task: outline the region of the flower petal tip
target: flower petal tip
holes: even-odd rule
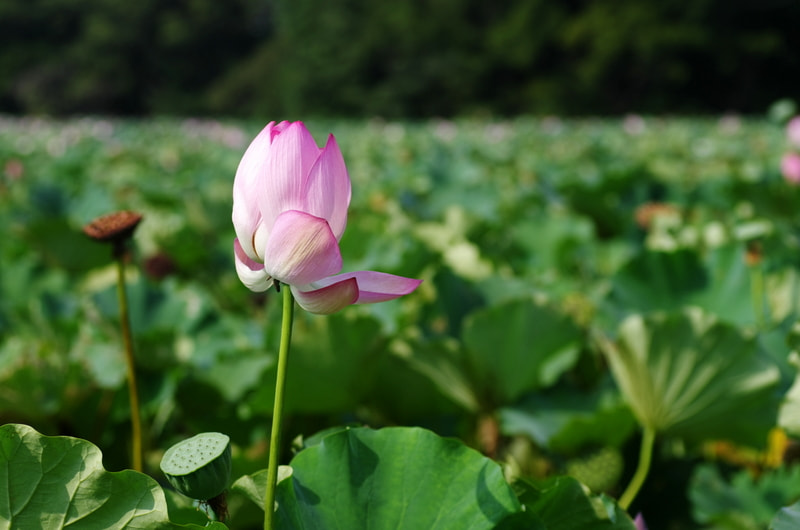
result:
[[[359,292],[358,284],[355,278],[349,278],[342,281],[337,282],[315,290],[304,291],[297,287],[292,286],[292,292],[299,305],[305,310],[311,313],[318,314],[331,314],[337,312],[347,306],[354,304],[358,300]]]

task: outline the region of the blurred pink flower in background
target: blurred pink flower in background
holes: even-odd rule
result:
[[[781,171],[785,180],[793,184],[800,184],[800,154],[796,153],[787,153],[782,157],[781,166]]]
[[[786,130],[787,136],[789,143],[796,147],[800,147],[800,115],[793,117],[788,123]]]
[[[638,513],[634,521],[635,527],[639,530],[647,530],[647,527],[644,519],[641,513]]]
[[[414,291],[422,281],[368,270],[337,275],[343,266],[338,242],[344,233],[351,194],[351,184],[343,157],[333,135],[329,136],[326,146],[320,149],[303,122],[285,122],[267,125],[248,147],[238,167],[233,188],[233,222],[237,237],[234,243],[235,264],[240,280],[250,289],[257,292],[266,291],[275,280],[289,285],[299,305],[309,312],[321,314],[333,313],[351,304],[387,301]]]
[[[639,135],[645,132],[647,127],[645,119],[641,116],[637,114],[629,114],[624,117],[623,122],[623,128],[626,133],[632,135]]]

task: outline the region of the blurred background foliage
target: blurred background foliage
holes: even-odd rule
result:
[[[712,113],[723,111],[760,112],[778,98],[795,96],[800,85],[800,32],[800,4],[793,0],[715,0],[642,2],[638,0],[569,1],[509,0],[502,2],[463,0],[376,2],[368,0],[144,0],[128,3],[111,0],[3,0],[0,9],[0,112],[54,114],[170,114],[283,115],[417,117],[525,113],[608,114],[624,112],[660,113],[665,112]]]
[[[539,481],[569,474],[596,491],[619,497],[637,462],[640,423],[652,423],[659,432],[652,473],[630,512],[644,512],[651,530],[699,527],[763,530],[778,509],[798,500],[800,417],[800,272],[799,187],[783,180],[778,163],[786,143],[783,122],[726,115],[718,119],[641,117],[574,119],[523,116],[508,120],[308,120],[317,141],[332,131],[341,146],[355,190],[341,247],[346,270],[379,270],[425,280],[417,292],[390,303],[351,307],[333,316],[296,315],[286,400],[285,457],[320,430],[342,425],[419,426],[461,441],[502,463],[508,476]],[[234,478],[263,469],[274,388],[280,305],[273,291],[253,294],[239,282],[232,263],[231,182],[242,152],[264,124],[251,120],[0,117],[0,223],[8,237],[0,238],[0,423],[24,423],[47,435],[66,434],[89,440],[102,450],[105,469],[118,470],[128,466],[129,415],[115,291],[115,271],[107,248],[88,240],[80,229],[97,216],[124,207],[145,215],[134,237],[127,280],[145,434],[145,469],[155,476],[164,448],[201,431],[228,433],[234,446]],[[228,503],[237,528],[262,527],[258,507],[238,493]],[[648,355],[636,345],[651,344]]]

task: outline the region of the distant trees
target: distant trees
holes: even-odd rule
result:
[[[775,98],[800,96],[800,4],[795,0],[662,0],[650,2],[639,0],[409,0],[386,2],[367,0],[160,0],[4,0],[0,5],[0,112],[68,113],[288,115],[419,117],[479,113],[570,113],[763,111]]]
[[[207,91],[233,64],[245,57],[264,39],[269,37],[269,24],[260,27],[255,3],[247,0],[140,0],[133,2],[121,2],[117,0],[3,0],[0,4],[0,110],[8,112],[63,113],[112,113],[135,114],[151,112],[201,112],[209,108]]]

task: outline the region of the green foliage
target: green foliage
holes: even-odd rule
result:
[[[582,513],[611,525],[615,508],[563,476],[572,472],[597,493],[618,496],[634,470],[637,420],[649,420],[654,404],[679,414],[663,424],[654,455],[654,478],[646,482],[630,513],[642,510],[649,524],[691,525],[685,483],[712,440],[729,439],[751,452],[764,444],[766,430],[779,425],[797,435],[795,370],[789,356],[795,348],[800,282],[797,271],[799,190],[782,181],[776,167],[784,147],[783,130],[772,122],[749,120],[568,120],[520,118],[510,121],[308,122],[318,141],[333,131],[344,152],[354,189],[347,230],[341,242],[345,270],[376,269],[426,280],[414,294],[386,304],[354,307],[328,318],[298,314],[290,359],[284,456],[295,438],[305,440],[297,459],[348,425],[425,427],[439,436],[461,439],[458,452],[477,448],[502,463],[505,474],[539,491],[522,504],[541,508],[536,519],[515,512],[505,524],[549,529],[546,506],[578,503]],[[158,477],[160,451],[200,431],[225,432],[232,440],[232,477],[256,477],[266,461],[265,441],[272,408],[279,305],[273,292],[252,295],[238,280],[232,266],[231,183],[239,157],[263,123],[163,119],[149,122],[91,119],[68,121],[0,118],[0,222],[9,237],[0,238],[0,423],[26,423],[41,431],[89,439],[103,451],[107,470],[128,467],[129,415],[114,285],[115,273],[106,248],[85,242],[80,227],[96,216],[117,209],[135,209],[145,215],[132,244],[127,283],[146,435],[145,470]],[[263,514],[240,492],[231,492],[228,502],[234,528],[255,526]],[[198,523],[196,510],[181,495],[164,491],[170,516],[180,523]],[[606,355],[616,347],[639,359],[623,370],[609,369]],[[787,461],[780,469],[791,475],[796,467]]]
[[[602,346],[617,382],[640,423],[660,433],[694,442],[718,437],[753,446],[763,444],[771,427],[775,425],[779,402],[776,390],[779,380],[779,371],[758,349],[756,343],[734,328],[696,310],[688,310],[681,313],[651,315],[647,317],[632,316],[621,322],[617,342],[603,341]]]
[[[194,524],[183,525],[170,522],[164,492],[152,478],[131,470],[112,473],[103,469],[101,452],[87,441],[64,436],[52,437],[43,436],[28,426],[10,424],[0,427],[0,483],[4,483],[7,494],[0,505],[0,524],[7,524],[2,528],[104,528],[111,529],[134,528],[204,528]],[[225,525],[215,522],[205,528],[225,529]]]
[[[572,477],[557,477],[537,485],[527,481],[520,481],[515,484],[520,500],[524,504],[534,521],[539,521],[543,528],[550,530],[567,530],[576,528],[598,530],[604,529],[631,530],[635,527],[632,520],[610,499],[603,495],[596,496],[587,491],[586,487]]]
[[[527,391],[551,386],[577,362],[581,340],[579,328],[567,317],[550,308],[537,305],[530,301],[514,301],[472,313],[465,325],[463,333],[463,342],[467,351],[467,358],[480,393],[488,396],[487,403],[500,404],[513,402]]]
[[[683,249],[671,252],[644,252],[630,261],[613,279],[612,299],[615,305],[630,312],[671,311],[687,306],[697,306],[718,315],[728,321],[744,326],[753,326],[756,322],[752,300],[740,294],[751,292],[750,273],[745,262],[745,249],[738,244],[710,250],[702,263],[697,250]]]
[[[510,434],[525,434],[541,446],[559,453],[571,454],[583,448],[599,445],[618,448],[632,433],[635,423],[628,407],[623,404],[617,393],[609,388],[602,388],[592,393],[576,393],[573,389],[552,391],[545,395],[531,394],[514,405],[500,408],[500,421],[503,432]]]
[[[796,502],[790,506],[781,509],[772,520],[769,526],[770,530],[790,530],[800,525],[800,502]]]
[[[342,430],[324,437],[319,443],[303,450],[291,460],[291,475],[281,481],[278,488],[276,517],[279,528],[323,527],[328,528],[384,528],[401,526],[413,528],[494,528],[497,523],[519,510],[519,504],[497,464],[454,440],[443,439],[426,430],[417,428],[386,428],[376,431],[364,428]],[[234,487],[245,487],[252,500],[262,505],[264,486],[257,475],[251,478],[243,477]]]
[[[692,477],[689,494],[693,502],[694,515],[697,522],[704,524],[714,524],[717,529],[762,529],[774,518],[775,512],[800,497],[800,471],[796,467],[790,470],[780,469],[767,471],[755,479],[749,471],[740,471],[727,478],[713,464],[703,464],[696,469]],[[786,522],[791,520],[792,512],[791,507],[775,518]]]
[[[0,65],[7,74],[0,81],[0,107],[4,110],[54,114],[75,113],[139,113],[153,111],[181,113],[209,107],[203,92],[218,78],[224,75],[238,56],[252,48],[261,36],[270,33],[266,28],[256,29],[256,20],[250,19],[258,7],[249,1],[228,2],[224,6],[215,1],[199,0],[166,3],[148,0],[131,5],[105,0],[86,2],[71,0],[56,0],[42,4],[32,11],[24,2],[6,1],[0,9],[0,32],[3,51],[0,55]],[[197,57],[203,57],[203,68],[197,68]]]

